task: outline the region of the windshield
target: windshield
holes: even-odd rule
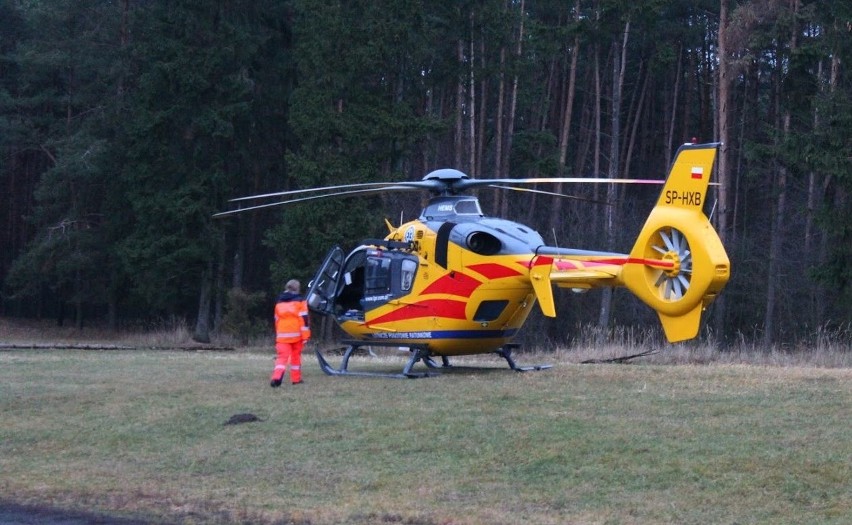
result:
[[[483,215],[477,199],[471,198],[472,199],[461,200],[456,203],[455,208],[455,213],[458,215]]]
[[[476,197],[442,197],[433,199],[424,210],[423,216],[432,218],[441,217],[464,216],[474,216],[481,217],[483,214],[478,201]]]

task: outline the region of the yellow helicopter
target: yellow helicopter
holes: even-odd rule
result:
[[[233,201],[286,196],[289,200],[246,207],[216,214],[222,216],[265,207],[344,195],[370,194],[385,191],[429,190],[433,195],[418,218],[395,227],[386,220],[389,232],[384,239],[367,240],[347,254],[338,246],[332,248],[307,288],[305,297],[312,312],[333,317],[348,337],[340,366],[332,367],[317,348],[316,353],[322,370],[329,375],[390,375],[396,377],[422,377],[430,374],[412,370],[420,360],[430,369],[439,368],[432,357],[441,357],[443,367],[450,367],[448,357],[492,352],[504,357],[513,371],[540,367],[519,367],[512,358],[513,340],[537,302],[544,316],[556,317],[553,286],[581,292],[597,287],[625,287],[657,312],[669,343],[693,339],[698,333],[702,312],[715,298],[730,278],[730,263],[722,243],[703,210],[719,143],[685,144],[680,147],[666,180],[640,180],[573,178],[473,179],[454,169],[433,170],[420,181],[358,184],[282,192],[240,198]],[[540,234],[527,226],[505,219],[485,216],[476,197],[463,193],[475,187],[551,183],[555,182],[662,183],[662,192],[629,253],[614,253],[547,246]],[[410,350],[410,357],[401,374],[382,374],[349,370],[350,357],[361,347],[397,346]]]

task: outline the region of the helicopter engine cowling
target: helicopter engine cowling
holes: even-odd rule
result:
[[[432,222],[427,224],[436,230],[445,229],[446,233],[446,240],[478,255],[487,256],[525,253],[529,253],[542,244],[543,240],[537,232],[523,225],[505,219],[489,218],[481,218],[474,221],[468,220],[449,223]],[[441,237],[439,233],[439,243]]]

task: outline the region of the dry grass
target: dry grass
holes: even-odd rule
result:
[[[493,372],[455,372],[424,381],[341,380],[322,376],[309,354],[304,367],[309,389],[275,392],[265,386],[272,353],[265,339],[231,353],[27,351],[0,352],[0,500],[87,510],[157,522],[218,523],[409,523],[414,524],[543,523],[842,523],[852,512],[849,457],[852,360],[849,331],[815,333],[813,344],[762,350],[744,342],[722,351],[710,341],[667,345],[651,331],[619,329],[605,334],[584,328],[568,346],[516,355],[521,364],[552,363],[552,371],[525,375],[507,374],[493,355],[456,359],[453,364],[495,367]],[[73,329],[48,323],[0,319],[0,343],[98,344],[140,348],[196,346],[186,325],[175,323],[116,333],[98,328]],[[378,358],[353,358],[353,367],[398,372],[406,356],[395,351],[377,349]],[[631,362],[640,366],[577,365],[584,360],[616,357],[650,350],[657,352]],[[255,411],[268,421],[229,429],[221,425],[232,413]],[[215,345],[236,345],[220,338]]]
[[[0,344],[15,345],[38,344],[57,346],[65,345],[112,345],[145,348],[167,347],[172,348],[202,348],[206,345],[195,342],[192,338],[192,329],[182,320],[168,320],[142,327],[129,328],[113,331],[99,325],[89,326],[79,329],[72,326],[57,326],[55,322],[41,320],[0,318]],[[262,339],[247,345],[228,335],[222,334],[216,337],[212,345],[218,348],[244,346],[261,347],[268,346],[268,341]]]
[[[572,341],[567,344],[557,343],[524,351],[522,359],[531,361],[577,363],[592,359],[605,359],[651,351],[656,353],[641,358],[634,362],[665,365],[700,364],[748,364],[760,366],[779,366],[837,368],[852,368],[852,327],[846,326],[834,329],[819,328],[808,341],[763,348],[742,337],[736,344],[723,347],[712,339],[671,345],[663,341],[658,330],[643,328],[617,328],[605,332],[593,327],[581,327]],[[161,347],[184,348],[203,347],[192,340],[192,331],[184,322],[177,320],[165,321],[152,326],[115,332],[99,327],[85,327],[82,331],[72,327],[57,327],[54,322],[0,318],[0,343],[14,344],[45,343],[56,345],[69,344],[113,344],[144,348]],[[272,343],[268,337],[261,337],[246,343],[224,334],[218,334],[213,343],[216,347],[231,347],[246,350],[263,350],[271,347]]]
[[[769,354],[759,367],[699,345],[671,347],[631,365],[577,365],[582,358],[622,355],[644,345],[601,346],[579,342],[571,349],[518,355],[521,363],[551,362],[552,370],[526,374],[508,373],[499,359],[483,355],[454,361],[458,364],[495,367],[484,371],[457,370],[432,379],[409,381],[325,377],[306,354],[304,387],[268,388],[272,350],[224,352],[17,350],[0,352],[0,499],[168,523],[432,524],[691,523],[846,523],[852,512],[852,473],[848,446],[852,439],[852,368],[827,368],[820,364],[792,366],[792,357]],[[406,356],[386,351],[376,358],[356,358],[353,367],[398,372]],[[233,426],[222,425],[232,414],[254,412],[266,421]],[[14,337],[47,337],[42,329]],[[86,341],[113,341],[86,333]]]
[[[651,351],[656,353],[636,360],[648,364],[671,365],[696,364],[747,364],[761,366],[840,368],[852,368],[852,326],[829,330],[822,328],[816,331],[809,340],[794,344],[775,345],[770,348],[761,347],[741,337],[736,344],[724,346],[713,340],[698,340],[676,344],[668,344],[662,340],[658,330],[627,328],[615,328],[604,333],[595,327],[582,327],[570,345],[558,347],[559,359],[577,363],[591,359],[605,359]]]
[[[167,321],[143,328],[112,331],[100,326],[86,326],[82,329],[78,329],[72,325],[58,326],[55,321],[11,318],[0,318],[0,343],[15,344],[40,343],[60,345],[65,344],[106,344],[148,346],[192,344],[192,333],[185,323],[178,321]]]

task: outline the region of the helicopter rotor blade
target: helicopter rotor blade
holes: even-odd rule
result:
[[[266,199],[291,196],[296,198],[239,208],[214,214],[213,217],[219,218],[247,211],[326,198],[341,197],[356,195],[373,195],[388,191],[428,190],[436,195],[455,194],[468,189],[485,186],[516,191],[525,191],[545,194],[609,205],[608,203],[559,193],[542,190],[512,187],[505,185],[548,184],[558,183],[581,184],[663,184],[665,180],[653,179],[616,179],[596,177],[579,177],[483,179],[470,179],[460,172],[457,172],[460,178],[443,177],[427,178],[417,181],[379,182],[358,183],[267,193],[230,199],[229,202],[242,202],[257,199]]]
[[[595,200],[572,195],[535,189],[492,184],[487,186],[490,188],[511,190],[514,191],[535,193],[560,197],[582,201],[609,206],[613,204],[603,201]]]
[[[437,190],[443,187],[440,183],[437,184],[433,181],[403,181],[399,182],[382,182],[358,183],[294,190],[285,191],[254,195],[230,199],[229,202],[236,202],[257,199],[280,197],[288,195],[296,195],[333,190],[345,190],[341,192],[329,194],[331,196],[339,194],[344,195],[348,194],[350,189],[357,188],[372,188],[380,190],[395,186],[405,186],[414,189],[418,189]]]
[[[406,185],[395,185],[391,186],[384,186],[380,188],[355,190],[324,194],[280,201],[231,210],[214,214],[212,217],[216,218],[220,218],[247,211],[314,200],[326,198],[351,196],[356,195],[373,195],[382,193],[388,191],[411,191],[421,189],[417,187],[410,187]]]
[[[665,180],[659,179],[620,179],[596,177],[556,177],[552,178],[501,179],[462,179],[454,182],[452,187],[455,191],[459,191],[481,186],[486,186],[494,184],[550,184],[554,183],[603,184],[652,184],[661,185],[665,183]]]

